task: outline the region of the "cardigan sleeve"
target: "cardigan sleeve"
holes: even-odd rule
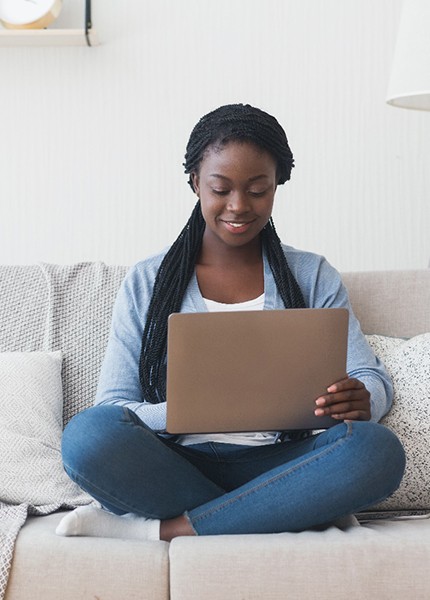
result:
[[[139,365],[144,324],[148,307],[152,292],[153,283],[158,265],[157,261],[149,260],[132,267],[127,274],[120,288],[114,305],[110,332],[106,351],[101,370],[95,402],[100,405],[109,404],[125,407],[135,412],[142,421],[155,431],[164,431],[166,426],[166,403],[153,404],[143,399],[139,376]]]
[[[293,272],[297,279],[304,295],[308,307],[344,307],[348,309],[349,315],[347,370],[349,376],[356,378],[363,382],[370,393],[371,411],[371,421],[378,421],[387,413],[392,404],[393,392],[392,382],[384,366],[374,353],[361,330],[360,324],[354,314],[349,300],[348,293],[337,270],[329,264],[325,258],[311,253],[305,253],[293,250],[287,253],[287,259]]]

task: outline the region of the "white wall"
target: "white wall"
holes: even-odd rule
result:
[[[170,243],[180,230],[195,202],[182,171],[183,154],[190,130],[201,115],[226,102],[249,102],[274,114],[285,127],[297,162],[292,181],[279,189],[274,217],[284,242],[322,253],[341,270],[426,268],[430,255],[430,114],[389,107],[384,102],[402,0],[156,0],[131,0],[127,3],[93,0],[94,25],[103,43],[93,48],[0,48],[0,263],[23,264],[43,261],[60,263],[99,260],[112,264],[130,264]],[[84,0],[64,0],[67,6],[56,26],[72,25]]]

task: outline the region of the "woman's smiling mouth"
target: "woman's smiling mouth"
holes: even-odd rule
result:
[[[237,233],[242,233],[249,229],[249,228],[252,224],[255,221],[232,221],[222,220],[222,223],[224,223],[227,229],[232,232]]]

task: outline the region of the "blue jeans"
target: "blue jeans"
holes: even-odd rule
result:
[[[72,419],[64,431],[62,447],[65,470],[76,483],[109,510],[116,514],[133,513],[150,518],[166,519],[185,514],[198,535],[223,534],[290,532],[304,530],[362,510],[386,498],[399,486],[405,467],[404,451],[397,437],[387,427],[371,422],[355,422],[341,423],[323,432],[298,441],[288,441],[257,447],[212,443],[182,446],[153,432],[129,409],[113,406],[95,406],[80,413]]]

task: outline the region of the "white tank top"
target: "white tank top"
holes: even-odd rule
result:
[[[183,445],[188,445],[209,442],[215,442],[255,446],[275,443],[279,432],[269,431],[266,432],[227,433],[225,434],[191,434],[180,436],[177,442]],[[263,310],[265,297],[264,294],[254,299],[243,302],[231,304],[226,304],[207,299],[204,300],[209,311],[217,312],[249,310]]]

